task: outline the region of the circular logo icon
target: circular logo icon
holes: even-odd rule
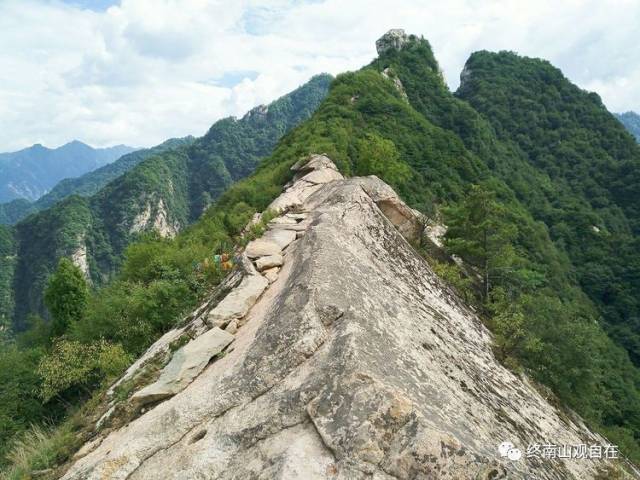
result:
[[[507,457],[509,450],[513,449],[514,445],[510,442],[502,442],[498,447],[499,454],[503,457]]]
[[[512,448],[507,453],[508,460],[517,461],[522,457],[522,453],[520,449],[516,448]]]

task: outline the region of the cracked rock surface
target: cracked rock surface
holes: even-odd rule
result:
[[[272,282],[248,311],[234,335],[233,350],[210,364],[184,389],[109,435],[65,474],[65,480],[96,479],[294,479],[379,480],[402,479],[594,479],[605,463],[587,460],[509,460],[498,455],[498,445],[506,440],[524,449],[530,442],[564,444],[605,443],[578,420],[561,413],[541,396],[526,379],[515,375],[496,362],[491,349],[491,336],[478,318],[442,283],[400,232],[413,238],[419,219],[385,184],[375,177],[344,179],[324,173],[325,184],[311,184],[301,177],[273,205],[302,212],[283,216],[305,222],[304,235],[268,234],[270,248],[254,249],[255,256],[280,254],[273,245],[284,249],[282,267],[268,280]],[[320,168],[329,168],[326,156],[313,159]],[[272,222],[280,227],[293,224],[285,219]]]

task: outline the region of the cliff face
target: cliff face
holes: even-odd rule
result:
[[[421,216],[405,205],[389,187],[376,177],[343,179],[327,156],[313,156],[308,163],[295,164],[296,177],[271,207],[281,215],[270,221],[263,236],[249,243],[234,270],[215,296],[188,317],[183,326],[166,334],[114,386],[109,411],[99,420],[96,435],[79,453],[64,479],[365,479],[497,479],[501,478],[580,479],[596,478],[610,466],[606,461],[500,457],[497,445],[509,441],[524,452],[527,444],[606,444],[606,440],[591,433],[579,420],[559,411],[544,399],[525,377],[516,376],[497,362],[491,350],[491,336],[481,322],[438,278],[408,242],[421,231]],[[139,381],[156,365],[165,365],[156,381],[144,386]],[[143,386],[123,400],[116,392],[128,383]]]

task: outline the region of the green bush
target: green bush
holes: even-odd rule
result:
[[[77,391],[83,392],[86,396],[106,379],[114,377],[124,371],[131,361],[131,357],[127,355],[121,346],[110,344],[103,340],[91,344],[87,344],[62,339],[56,342],[50,352],[40,361],[37,371],[42,380],[40,395],[45,403],[56,397],[61,397],[67,394],[74,398],[78,396]]]

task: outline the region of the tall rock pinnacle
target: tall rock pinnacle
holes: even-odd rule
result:
[[[391,29],[376,41],[376,50],[379,55],[388,50],[393,49],[400,50],[403,46],[409,42],[409,37],[403,29]]]

